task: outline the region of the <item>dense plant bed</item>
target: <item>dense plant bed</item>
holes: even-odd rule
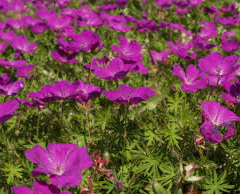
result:
[[[239,50],[240,42],[240,3],[227,0],[102,0],[0,0],[0,177],[0,193],[28,194],[32,193],[59,194],[79,193],[83,194],[102,193],[187,193],[240,193],[240,138],[239,122],[240,84]]]

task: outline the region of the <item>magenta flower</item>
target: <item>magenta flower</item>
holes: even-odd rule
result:
[[[40,100],[31,100],[33,101],[29,100],[28,100],[16,98],[17,101],[21,104],[23,104],[28,107],[38,107],[42,106],[46,104],[47,103]]]
[[[6,18],[6,23],[8,27],[9,25],[12,29],[16,30],[19,30],[23,25],[23,23],[21,19],[14,19],[8,18],[7,20]]]
[[[240,45],[240,42],[235,40],[229,40],[227,41],[222,43],[221,48],[226,52],[234,52],[238,50]]]
[[[98,49],[96,50],[99,51],[102,49],[103,44],[104,43],[100,41],[100,36],[92,31],[85,30],[80,33],[82,34],[75,34],[71,36],[70,36],[73,40],[79,44],[79,50],[89,51],[93,51],[94,49]]]
[[[207,39],[213,38],[213,37],[217,36],[218,32],[218,30],[214,23],[212,22],[200,21],[199,25],[200,23],[200,25],[204,25],[204,28],[202,28],[199,34],[198,34],[200,38]]]
[[[60,17],[60,18],[54,15],[50,15],[50,16],[46,18],[46,22],[49,27],[54,31],[55,30],[61,30],[65,28],[69,25],[70,25],[71,21],[70,18],[65,16],[66,17]]]
[[[103,23],[101,18],[100,18],[99,14],[98,14],[94,12],[92,12],[92,14],[84,16],[79,17],[77,21],[78,23],[78,27],[89,26],[101,26]]]
[[[2,94],[4,96],[14,96],[20,92],[24,87],[24,82],[21,80],[15,81],[15,82],[9,78],[8,78],[7,74],[4,73],[0,78],[0,94]]]
[[[142,74],[147,74],[149,72],[148,68],[146,68],[142,62],[131,63],[125,62],[125,64],[129,66],[129,70],[130,72],[134,72]]]
[[[222,93],[222,97],[223,99],[233,103],[240,103],[240,81],[239,79],[235,82],[237,83],[233,83],[229,81],[225,81],[223,84],[224,87],[227,92],[228,93]]]
[[[53,86],[49,84],[45,84],[47,85],[44,85],[40,91],[36,92],[31,92],[28,94],[28,98],[34,98],[40,100],[44,102],[49,102],[55,100],[55,96],[52,92],[52,88]]]
[[[21,13],[25,12],[24,3],[20,0],[15,0],[17,1],[13,1],[6,3],[8,7],[8,9],[14,11],[12,12],[18,13],[23,12]]]
[[[206,40],[204,40],[199,37],[195,37],[192,41],[195,47],[196,47],[201,50],[209,50],[217,46],[215,45],[217,44],[213,44],[209,42]]]
[[[9,42],[13,48],[14,48],[19,51],[23,53],[32,53],[36,52],[36,48],[38,45],[37,43],[33,43],[33,42],[28,43],[28,41],[26,37],[24,36],[19,36],[15,35],[15,38]]]
[[[179,7],[175,9],[176,14],[181,17],[183,15],[189,12],[190,9],[188,7],[182,8]]]
[[[212,6],[210,7],[205,7],[204,9],[205,13],[209,14],[218,15],[219,13],[218,9],[216,7]]]
[[[6,50],[8,46],[5,42],[0,42],[0,53],[4,53]]]
[[[175,43],[171,41],[168,41],[167,43],[170,47],[171,48],[171,52],[172,52],[177,55],[181,58],[189,60],[192,60],[196,58],[197,56],[195,50],[193,50],[194,46],[192,42],[189,42],[185,44],[180,42],[177,40]]]
[[[90,69],[93,73],[97,67],[106,67],[109,60],[110,59],[106,56],[102,57],[104,58],[93,58],[92,62],[90,63],[92,64],[88,64],[84,67],[87,69]]]
[[[11,188],[11,190],[13,193],[14,194],[71,194],[71,192],[67,191],[62,191],[62,192],[55,186],[51,184],[52,185],[48,185],[45,181],[38,180],[40,181],[35,181],[33,184],[33,192],[32,190],[25,186],[15,186]]]
[[[65,63],[78,63],[78,60],[77,59],[73,59],[77,56],[77,53],[69,54],[64,51],[65,50],[59,49],[56,51],[52,51],[51,54],[53,55],[54,59],[58,61],[58,62]]]
[[[67,144],[55,143],[51,143],[47,146],[48,150],[46,150],[40,146],[36,145],[31,149],[25,152],[26,157],[32,162],[39,166],[32,171],[32,177],[36,177],[44,173],[46,174],[50,174],[50,181],[53,185],[58,186],[62,188],[68,186],[73,187],[77,185],[81,182],[82,176],[80,171],[90,167],[93,163],[87,152],[87,147],[77,148],[77,144]]]
[[[119,84],[120,90],[116,91],[103,91],[103,94],[110,100],[119,104],[129,104],[127,103],[137,104],[143,101],[149,100],[151,97],[155,95],[155,93],[151,88],[147,87],[134,88],[130,86],[128,86],[124,84]]]
[[[157,6],[163,9],[166,9],[171,7],[172,5],[172,0],[157,0],[156,3]]]
[[[110,81],[119,80],[125,77],[126,75],[129,71],[129,66],[123,63],[123,61],[119,58],[115,58],[108,64],[107,68],[106,66],[101,67],[97,67],[94,69],[94,73],[96,76]]]
[[[200,69],[203,73],[205,73],[204,77],[208,79],[210,85],[215,85],[222,84],[222,81],[227,79],[227,76],[233,73],[239,68],[239,64],[238,63],[239,57],[237,56],[231,55],[223,58],[221,54],[217,52],[212,52],[214,53],[211,53],[204,58],[200,59],[198,65]]]
[[[42,87],[42,90],[41,90],[37,92],[30,92],[28,95],[29,98],[34,98],[44,102],[47,102],[55,100],[65,100],[69,98],[75,97],[77,95],[78,91],[79,84],[78,81],[70,82],[70,84],[65,80],[61,80],[63,81],[56,81],[55,80],[54,85],[47,84]]]
[[[41,23],[41,21],[32,17],[32,16],[27,15],[21,18],[22,22],[22,26],[25,28],[36,26],[37,24]]]
[[[29,79],[31,76],[31,72],[34,70],[35,66],[36,65],[31,64],[33,65],[29,65],[20,67],[17,68],[17,71],[15,75],[18,77]]]
[[[225,42],[229,40],[235,36],[236,32],[234,31],[228,31],[224,32],[221,36],[222,43],[223,42]]]
[[[74,81],[78,83],[77,93],[76,97],[73,98],[84,105],[86,105],[86,104],[91,98],[95,98],[99,96],[100,96],[100,95],[102,91],[100,87],[93,85],[89,84],[85,84],[83,81],[79,80],[78,81]]]
[[[201,5],[203,1],[203,0],[193,0],[189,1],[191,7],[196,7],[194,6]]]
[[[125,61],[130,61],[137,62],[142,60],[143,56],[141,53],[142,47],[137,41],[133,40],[130,42],[129,43],[125,36],[120,36],[119,39],[120,46],[116,45],[112,45],[112,47],[113,51],[118,53],[120,58],[124,60]]]
[[[209,141],[214,144],[219,143],[226,139],[231,138],[234,134],[234,129],[233,125],[230,121],[240,121],[240,118],[234,113],[225,108],[225,107],[221,106],[219,102],[211,101],[201,102],[200,105],[204,111],[203,114],[203,123],[200,129],[201,134],[204,136],[205,140]],[[222,126],[223,126],[227,127],[227,131],[225,135],[223,137],[217,128],[217,127]]]
[[[222,43],[221,48],[226,52],[233,52],[238,50],[240,45],[240,42],[234,39],[237,37],[235,36],[236,32],[234,31],[228,31],[224,32],[221,36]]]
[[[78,85],[79,85],[77,81],[71,82],[68,85],[68,81],[64,80],[60,81],[55,81],[53,86],[51,88],[51,92],[53,95],[55,100],[63,100],[74,97],[77,95],[77,91]]]
[[[0,66],[1,64],[4,68],[9,69],[15,69],[23,67],[27,62],[26,60],[18,60],[10,61],[6,61],[0,58]]]
[[[13,41],[17,35],[12,31],[8,31],[5,33],[2,31],[0,31],[0,37],[3,41],[8,42]]]
[[[44,23],[40,23],[36,25],[31,28],[31,31],[35,33],[36,34],[40,34],[44,32],[48,29],[47,25]]]
[[[130,31],[132,27],[127,25],[126,24],[117,22],[111,21],[109,24],[105,25],[105,27],[110,28],[116,31],[117,32],[125,32]]]
[[[0,124],[5,122],[6,121],[10,119],[14,116],[20,114],[18,113],[14,113],[17,109],[19,106],[19,102],[16,100],[11,100],[13,101],[9,101],[2,103],[0,103]]]
[[[161,63],[165,62],[165,61],[168,57],[170,53],[170,51],[165,51],[159,52],[152,50],[150,50],[150,54],[152,61],[153,64],[155,64],[155,62],[159,62]]]
[[[145,20],[136,20],[134,23],[138,24],[137,25],[135,29],[136,30],[140,31],[141,32],[150,31],[148,32],[153,32],[159,29],[160,27],[160,26],[156,24],[154,20],[147,20],[143,19]]]
[[[214,20],[219,23],[226,26],[230,26],[235,24],[236,22],[236,21],[232,16],[226,17],[216,17],[218,16],[214,17]]]
[[[78,42],[77,41],[73,41],[69,42],[67,40],[63,39],[58,39],[58,43],[61,47],[64,52],[67,53],[75,53],[79,51],[80,50],[80,46]]]
[[[187,67],[186,73],[185,73],[180,65],[176,64],[175,64],[172,72],[175,76],[179,77],[182,82],[183,82],[182,86],[181,86],[184,91],[189,92],[195,92],[199,89],[205,89],[206,87],[207,82],[205,79],[201,78],[201,74],[199,70],[193,65],[192,64]]]
[[[234,9],[236,8],[236,2],[231,2],[233,3],[229,6],[223,6],[221,9],[221,11],[226,12],[234,13]]]

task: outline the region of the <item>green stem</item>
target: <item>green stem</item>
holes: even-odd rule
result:
[[[87,109],[86,111],[86,127],[88,131],[89,141],[89,145],[92,146],[93,145],[91,141],[91,136],[90,129],[89,116]]]
[[[36,128],[37,138],[37,141],[39,136],[39,131],[40,117],[40,110],[38,107],[38,113],[37,124]]]

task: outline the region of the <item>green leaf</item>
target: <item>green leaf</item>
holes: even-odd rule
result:
[[[226,171],[224,171],[223,175],[218,177],[216,172],[214,169],[214,173],[212,177],[210,177],[206,178],[206,182],[204,186],[207,191],[207,193],[211,194],[216,193],[214,194],[219,194],[223,192],[227,192],[228,193],[236,186],[228,184],[226,179],[226,175],[227,175]]]
[[[22,177],[22,173],[23,169],[21,165],[21,164],[15,166],[9,163],[5,163],[3,169],[2,167],[2,171],[6,174],[4,174],[7,178],[7,183],[10,184],[14,183],[15,179],[17,178],[21,179]]]

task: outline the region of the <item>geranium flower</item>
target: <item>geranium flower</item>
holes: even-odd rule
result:
[[[0,58],[0,66],[1,64],[4,68],[9,69],[15,69],[23,67],[28,62],[25,60],[20,60],[6,61]]]
[[[29,100],[28,100],[16,98],[17,101],[21,104],[23,104],[28,107],[45,107],[43,106],[47,103],[40,100],[31,100],[33,101]]]
[[[55,186],[51,184],[52,185],[48,185],[45,181],[38,180],[40,181],[35,181],[33,184],[33,192],[32,190],[25,186],[15,186],[11,188],[11,190],[13,193],[14,194],[71,194],[71,192],[67,191],[62,191],[62,192]]]
[[[69,37],[74,41],[78,43],[79,45],[79,50],[90,51],[94,51],[92,50],[97,49],[99,51],[101,50],[104,44],[104,43],[100,41],[100,36],[92,31],[85,30],[80,33],[82,34],[75,34]]]
[[[13,1],[6,3],[8,7],[8,9],[16,13],[18,13],[23,12],[21,13],[25,12],[24,3],[20,0],[15,0],[17,1]]]
[[[236,33],[235,31],[228,31],[224,32],[221,36],[221,41],[224,42],[225,42],[234,37]]]
[[[73,41],[69,42],[67,40],[63,39],[59,39],[57,40],[59,45],[60,45],[62,50],[66,53],[75,53],[79,51],[80,50],[80,46],[78,42],[77,41]]]
[[[192,64],[187,67],[186,73],[185,73],[180,65],[176,64],[175,64],[172,72],[175,76],[179,77],[182,82],[183,82],[182,86],[181,86],[184,91],[189,92],[195,92],[199,89],[205,89],[206,87],[207,82],[206,79],[201,78],[201,74],[199,70],[193,65]]]
[[[54,59],[58,61],[58,62],[65,63],[78,63],[78,60],[77,59],[73,59],[77,56],[77,53],[75,53],[69,54],[62,50],[63,49],[59,49],[56,51],[52,51],[51,54],[53,55]]]
[[[155,62],[159,62],[161,63],[165,62],[165,61],[168,57],[170,53],[170,51],[165,51],[159,52],[152,50],[150,50],[150,54],[152,61],[153,64],[155,64]]]
[[[24,36],[19,36],[15,35],[14,39],[9,42],[12,47],[19,51],[23,53],[32,53],[36,52],[36,47],[39,45],[36,43],[32,42],[28,43],[28,41],[26,37]]]
[[[47,25],[44,23],[40,23],[36,25],[31,28],[31,31],[35,33],[36,34],[40,34],[44,32],[48,29]]]
[[[235,41],[236,37],[235,34],[237,33],[234,31],[228,31],[224,32],[221,36],[222,43],[221,48],[226,52],[233,52],[238,50],[240,45],[240,42],[236,40]]]
[[[217,44],[213,44],[207,41],[202,39],[199,37],[195,37],[192,41],[195,47],[196,47],[201,50],[209,50],[217,46],[215,45]]]
[[[223,85],[225,89],[228,92],[226,93],[222,93],[222,97],[223,99],[233,103],[240,103],[240,81],[239,79],[235,82],[237,83],[233,83],[229,81],[224,82]]]
[[[70,85],[67,80],[63,80],[61,81],[55,81],[53,85],[47,84],[43,86],[41,91],[35,92],[30,92],[28,95],[29,98],[35,98],[44,102],[47,102],[55,100],[64,100],[77,96],[79,84],[78,81],[70,82]]]
[[[0,53],[4,53],[6,50],[8,46],[5,42],[0,42]]]
[[[74,81],[78,83],[77,93],[76,97],[73,98],[82,104],[85,105],[86,105],[86,104],[91,98],[95,98],[99,96],[100,96],[100,95],[102,91],[100,87],[93,85],[89,84],[85,84],[83,81],[79,80],[78,81]]]
[[[145,67],[143,63],[139,61],[140,62],[132,62],[134,63],[129,62],[125,62],[126,65],[129,66],[129,71],[132,72],[143,74],[147,74],[149,72],[148,68]]]
[[[110,81],[119,80],[125,77],[126,75],[129,71],[129,66],[125,65],[121,59],[119,58],[115,58],[108,64],[107,68],[106,66],[100,67],[96,67],[95,66],[94,73],[96,76]]]
[[[130,42],[129,43],[125,36],[120,36],[119,39],[120,46],[116,45],[112,45],[112,47],[113,51],[118,53],[120,58],[126,61],[130,61],[137,62],[142,60],[143,56],[141,53],[142,47],[137,41],[133,40]]]
[[[236,2],[232,2],[230,6],[222,6],[221,11],[224,12],[229,12],[233,13],[235,8],[236,8]]]
[[[77,144],[50,143],[47,148],[49,149],[46,150],[40,146],[36,145],[31,149],[25,152],[26,157],[32,162],[39,166],[32,171],[32,177],[36,177],[44,173],[46,174],[50,174],[50,181],[53,185],[58,186],[62,188],[68,186],[73,187],[77,185],[81,182],[82,176],[80,171],[90,167],[93,163],[87,152],[87,147],[77,148]]]
[[[23,80],[19,80],[14,82],[14,81],[9,78],[8,78],[7,74],[4,73],[0,78],[0,94],[2,94],[4,96],[14,96],[20,92],[24,87],[24,83]]]
[[[30,65],[19,67],[18,66],[17,71],[15,75],[18,77],[29,79],[31,77],[31,73],[34,69],[35,67],[36,66],[32,64]]]
[[[216,7],[212,6],[208,7],[205,7],[204,9],[205,13],[209,14],[218,15],[219,13],[218,9]]]
[[[230,121],[240,121],[240,118],[234,113],[225,108],[225,107],[221,106],[219,102],[211,101],[201,102],[200,105],[204,111],[203,114],[203,123],[200,129],[201,134],[204,136],[205,140],[209,141],[213,143],[219,143],[226,139],[231,138],[234,134],[234,129],[233,125]],[[217,127],[221,127],[219,126],[223,126],[227,127],[227,131],[225,135],[223,136],[222,136]]]
[[[204,28],[202,28],[199,34],[198,34],[200,38],[205,39],[209,39],[214,37],[217,36],[218,32],[218,30],[214,23],[212,22],[201,21],[200,20],[199,25],[204,25]]]
[[[143,101],[149,100],[151,97],[155,95],[155,93],[151,88],[147,87],[134,88],[130,86],[128,86],[124,84],[120,84],[119,86],[120,90],[116,91],[103,91],[103,94],[110,100],[119,104],[126,104],[128,103],[137,104]]]
[[[235,40],[229,40],[227,41],[222,43],[221,48],[226,52],[234,52],[238,50],[240,45],[240,42]]]
[[[79,17],[77,21],[78,23],[78,27],[89,26],[101,26],[103,24],[102,20],[99,15],[100,14],[98,14],[94,12],[93,11],[91,15],[88,15],[84,17]]]
[[[136,30],[140,31],[141,32],[150,31],[148,32],[153,32],[159,29],[161,26],[156,24],[154,20],[136,20],[134,23],[138,24],[137,25],[135,29]]]
[[[17,35],[12,31],[8,31],[4,33],[3,31],[0,31],[0,37],[3,41],[7,42],[11,42],[10,41],[14,40]]]
[[[109,24],[105,25],[105,27],[110,28],[116,31],[117,32],[125,32],[130,31],[132,27],[127,25],[126,24],[117,22],[111,21]]]
[[[106,56],[102,57],[104,58],[93,58],[92,62],[90,63],[92,64],[88,64],[84,67],[87,69],[90,69],[93,73],[97,67],[106,67],[109,60],[110,59]]]
[[[177,55],[181,58],[189,60],[192,60],[196,58],[197,57],[196,52],[197,51],[193,50],[194,46],[192,42],[191,41],[185,44],[180,42],[177,40],[175,43],[171,41],[168,41],[167,43],[170,47],[171,48],[171,52],[172,52]]]
[[[6,23],[8,27],[9,25],[12,29],[17,30],[18,30],[22,27],[23,23],[21,19],[16,19],[8,18],[7,20],[6,18]]]
[[[198,65],[200,69],[204,74],[205,72],[204,76],[207,80],[208,79],[210,85],[215,85],[222,84],[223,80],[225,80],[228,78],[227,76],[233,73],[239,68],[239,64],[238,63],[239,57],[237,56],[231,55],[223,58],[221,54],[217,52],[212,52],[214,53],[211,53],[204,58],[200,59]]]
[[[19,102],[16,100],[11,100],[13,101],[9,101],[2,103],[0,103],[0,124],[8,120],[14,116],[20,114],[18,113],[14,113],[17,109],[19,106]]]
[[[201,5],[203,1],[203,0],[193,0],[189,1],[191,7],[196,7],[194,6]]]
[[[235,20],[232,16],[226,17],[219,17],[215,16],[214,19],[215,21],[223,25],[228,26],[234,25],[236,22],[236,18]]]
[[[157,6],[163,9],[167,9],[171,7],[172,5],[172,0],[157,0],[156,3]]]
[[[22,26],[25,28],[36,26],[37,24],[41,23],[41,21],[37,19],[34,18],[34,17],[27,15],[21,18],[22,22]]]
[[[176,14],[181,17],[183,15],[189,12],[190,9],[188,7],[182,8],[179,7],[175,9]]]
[[[36,92],[31,92],[28,94],[28,98],[34,98],[40,100],[44,102],[49,102],[55,100],[55,96],[52,92],[52,85],[48,84],[44,85],[40,91]]]
[[[69,25],[70,25],[71,21],[70,18],[65,16],[66,17],[60,17],[60,18],[55,15],[50,15],[50,16],[46,18],[46,22],[49,27],[54,31],[55,30],[61,30],[65,28]]]

